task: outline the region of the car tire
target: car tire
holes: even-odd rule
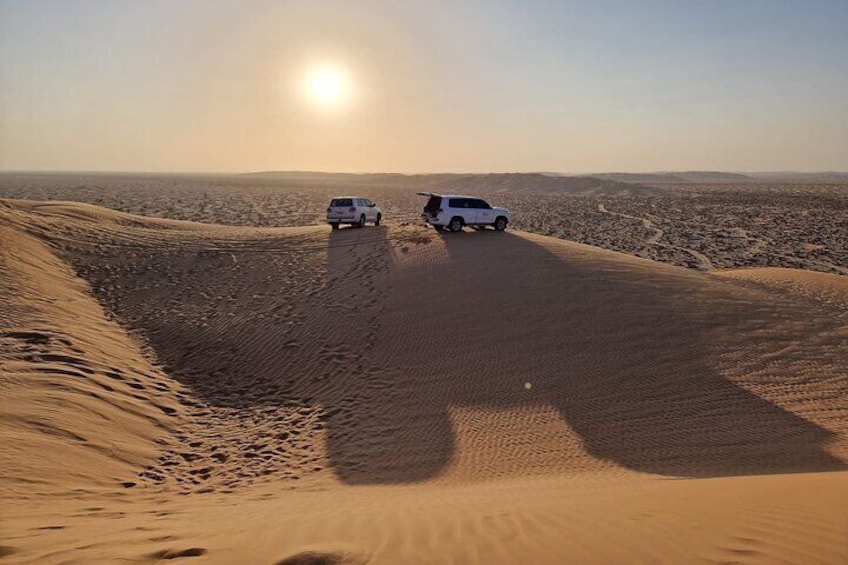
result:
[[[505,217],[499,216],[495,221],[493,225],[496,231],[503,231],[507,228],[508,221]]]
[[[338,230],[340,226],[340,225],[338,222],[330,223],[332,230]]]
[[[381,215],[379,212],[374,223],[375,226],[379,226],[381,221]]]
[[[362,215],[361,215],[359,220],[357,224],[356,223],[357,227],[361,228],[365,226],[366,222],[366,218],[364,214]]]
[[[448,229],[452,232],[461,232],[463,225],[463,220],[459,217],[453,217],[450,221],[448,225]]]

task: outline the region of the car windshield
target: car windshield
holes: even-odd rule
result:
[[[350,198],[339,198],[331,200],[330,207],[349,207],[353,206],[353,200]]]

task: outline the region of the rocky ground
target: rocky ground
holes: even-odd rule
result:
[[[496,175],[490,190],[481,189],[480,177],[474,177],[473,191],[514,212],[513,228],[606,248],[658,261],[698,269],[765,266],[798,268],[848,275],[848,184],[734,183],[665,183],[648,190],[630,191],[622,183],[617,194],[607,186],[607,194],[563,193],[548,188],[534,192],[523,175]],[[367,196],[379,203],[387,221],[417,223],[424,199],[415,193],[427,184],[418,176],[375,185],[363,183],[351,187],[349,178],[294,182],[247,176],[106,175],[0,174],[0,197],[46,200],[75,200],[135,214],[200,222],[258,226],[294,226],[321,223],[327,201],[334,195],[356,192]],[[461,192],[461,182],[454,189]],[[433,183],[442,182],[436,175]]]

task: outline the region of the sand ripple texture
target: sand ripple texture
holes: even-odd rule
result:
[[[811,280],[784,270],[764,276],[701,273],[571,242],[516,231],[445,234],[401,224],[362,229],[230,227],[148,219],[80,204],[0,201],[3,311],[0,315],[4,496],[20,510],[2,551],[21,562],[181,559],[225,563],[249,554],[262,563],[514,562],[518,550],[531,562],[658,562],[805,559],[836,563],[848,556],[838,525],[845,520],[845,465],[848,460],[848,357],[844,278],[819,273]],[[75,532],[101,529],[91,547],[79,547]],[[778,499],[809,484],[809,498]],[[710,504],[720,499],[737,513]]]

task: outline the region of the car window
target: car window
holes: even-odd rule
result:
[[[449,206],[452,208],[468,208],[468,199],[462,198],[455,198],[453,199],[449,199]]]
[[[491,209],[491,206],[485,201],[481,199],[478,199],[474,202],[476,203],[476,207],[480,209]]]
[[[333,199],[330,204],[331,207],[349,207],[353,206],[353,200],[349,198],[342,198],[338,199]]]

